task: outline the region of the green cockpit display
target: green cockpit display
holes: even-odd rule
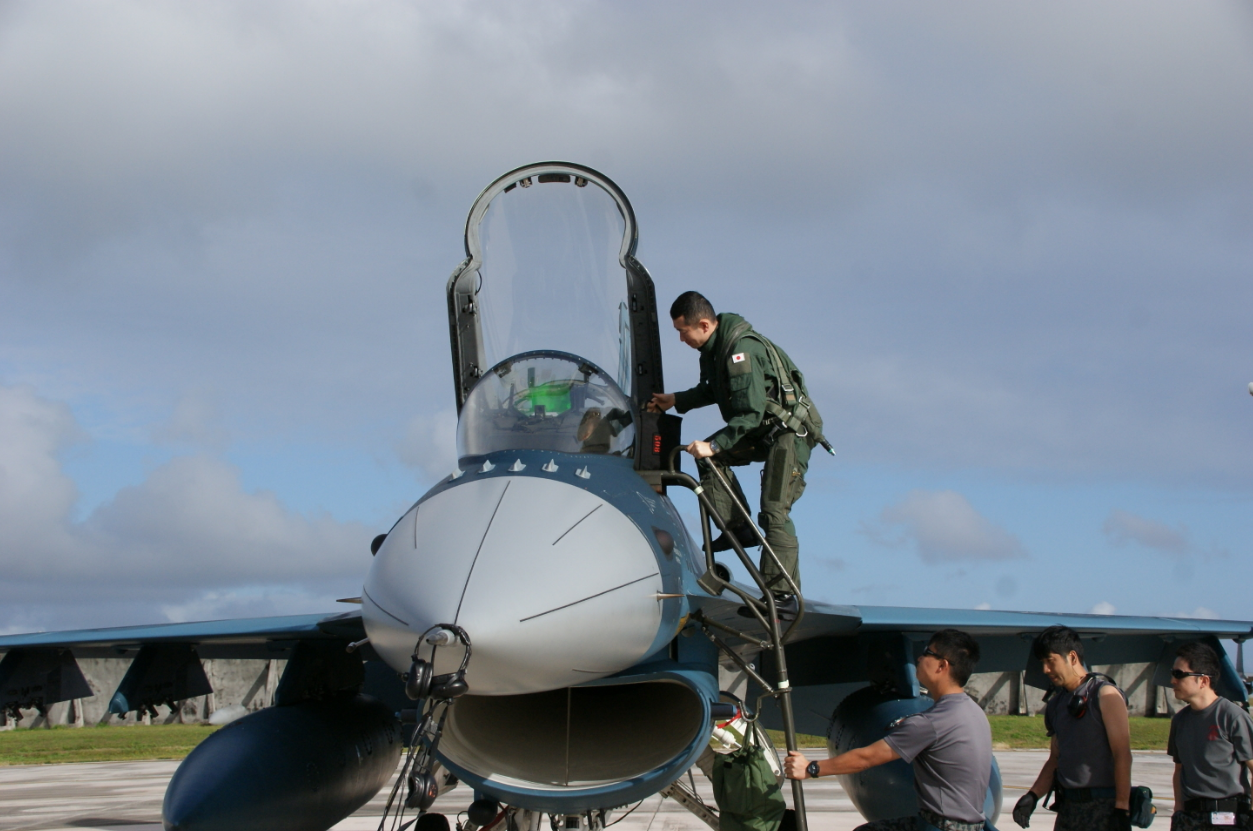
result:
[[[630,403],[620,388],[599,367],[566,352],[535,351],[513,356],[486,373],[471,391],[462,410],[458,427],[458,444],[461,457],[482,455],[500,450],[541,449],[572,453],[591,453],[629,456],[633,451],[634,429]]]

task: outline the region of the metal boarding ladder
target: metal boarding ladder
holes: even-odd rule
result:
[[[676,447],[672,451],[661,477],[664,484],[676,484],[692,490],[699,502],[706,571],[698,580],[699,585],[715,597],[729,589],[740,598],[767,633],[766,640],[706,617],[698,610],[692,616],[707,637],[746,674],[765,691],[761,699],[772,697],[778,702],[783,722],[787,751],[798,750],[784,645],[804,617],[805,603],[795,582],[784,569],[745,505],[739,500],[724,473],[710,460],[697,461],[708,465],[719,485],[729,496],[741,518],[750,526],[766,557],[770,558],[797,601],[796,617],[781,631],[773,591],[724,518],[717,512],[700,482],[677,468],[676,461],[683,447]],[[726,537],[739,559],[761,591],[761,598],[754,597],[730,581],[726,568],[715,562],[712,547],[711,520]],[[772,686],[713,629],[772,651],[778,677]],[[808,831],[802,781],[791,779],[796,831]]]

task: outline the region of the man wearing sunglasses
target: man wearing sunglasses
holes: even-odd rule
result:
[[[1083,645],[1077,633],[1066,626],[1052,626],[1040,634],[1033,643],[1032,656],[1041,662],[1043,672],[1052,683],[1045,710],[1046,733],[1051,737],[1049,757],[1031,789],[1019,799],[1012,813],[1016,823],[1026,829],[1039,799],[1053,789],[1058,813],[1054,826],[1055,831],[1130,831],[1131,823],[1129,810],[1131,761],[1128,712],[1124,695],[1106,676],[1089,673],[1084,665]]]
[[[1174,786],[1174,814],[1171,820],[1171,831],[1195,831],[1200,829],[1253,827],[1253,819],[1250,815],[1250,768],[1253,764],[1253,720],[1238,704],[1215,693],[1214,682],[1222,670],[1217,652],[1206,644],[1195,642],[1182,645],[1177,651],[1171,681],[1175,697],[1187,705],[1172,718],[1167,752],[1175,761]]]
[[[982,809],[986,798],[992,762],[990,726],[982,709],[963,689],[979,657],[979,646],[968,634],[954,629],[937,631],[916,663],[917,679],[935,703],[930,709],[892,723],[884,739],[826,760],[810,762],[798,751],[790,751],[784,765],[785,776],[796,779],[857,773],[901,758],[912,765],[919,814],[863,824],[856,831],[984,831],[986,819]]]

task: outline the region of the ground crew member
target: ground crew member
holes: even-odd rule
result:
[[[1247,712],[1236,703],[1215,693],[1214,684],[1221,671],[1220,658],[1212,648],[1202,643],[1192,642],[1179,647],[1171,676],[1175,697],[1188,705],[1173,716],[1168,741],[1168,754],[1175,760],[1174,785],[1174,813],[1171,820],[1171,831],[1237,827],[1247,829],[1253,827],[1250,811],[1250,768],[1253,764],[1253,722]]]
[[[894,722],[884,739],[825,760],[810,762],[798,751],[790,751],[783,765],[786,777],[796,779],[855,773],[902,758],[913,767],[919,814],[863,824],[856,831],[984,831],[987,819],[983,813],[993,757],[990,725],[982,709],[963,689],[979,657],[979,646],[967,633],[952,629],[937,631],[916,663],[917,679],[936,703],[930,709]]]
[[[1046,702],[1045,728],[1051,739],[1049,757],[1031,789],[1020,798],[1013,811],[1013,820],[1026,829],[1039,799],[1053,789],[1057,812],[1054,831],[1129,831],[1131,825],[1129,809],[1131,761],[1128,713],[1125,698],[1115,684],[1105,676],[1089,673],[1083,664],[1083,646],[1077,633],[1068,627],[1056,626],[1044,630],[1033,642],[1032,653],[1053,685]]]
[[[759,334],[742,317],[730,313],[716,314],[709,300],[693,290],[680,295],[671,306],[670,316],[682,342],[700,351],[700,380],[696,387],[677,393],[655,393],[647,408],[660,412],[675,407],[679,413],[716,403],[727,425],[703,441],[694,441],[685,448],[694,458],[716,463],[727,476],[740,503],[748,504],[730,467],[763,460],[759,524],[784,571],[799,588],[799,544],[789,511],[803,492],[811,450],[819,442],[827,446],[821,434],[822,420],[808,398],[802,375],[785,352]],[[715,508],[745,547],[759,544],[746,521],[705,464],[701,464],[701,482]],[[763,551],[760,568],[783,613],[796,608],[790,587],[770,557]],[[714,541],[714,551],[732,548],[725,534]]]

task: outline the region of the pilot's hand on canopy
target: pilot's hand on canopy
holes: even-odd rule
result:
[[[714,455],[714,451],[711,447],[708,441],[694,441],[684,449],[696,459],[701,459],[708,458]]]
[[[651,412],[664,412],[675,406],[675,394],[654,393],[650,402],[646,405],[646,409]]]

